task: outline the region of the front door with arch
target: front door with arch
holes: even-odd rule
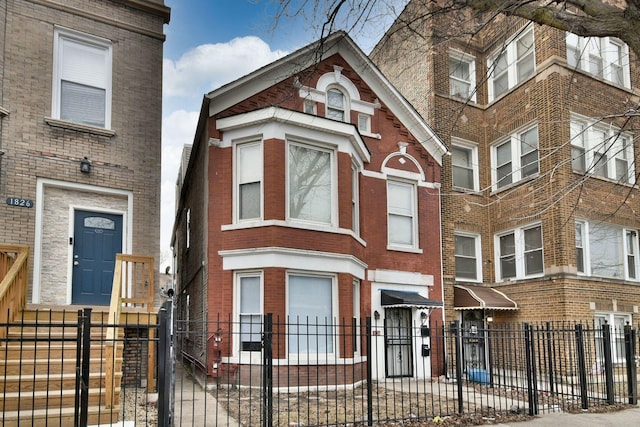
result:
[[[123,215],[79,210],[75,210],[74,217],[72,292],[72,304],[93,305],[109,305],[115,265],[115,254],[122,252],[123,228]]]

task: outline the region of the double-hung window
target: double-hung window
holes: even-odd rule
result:
[[[332,119],[340,121],[346,121],[347,106],[346,105],[346,98],[344,94],[340,89],[332,88],[327,91],[326,110],[326,117]]]
[[[333,353],[335,337],[333,329],[334,321],[334,277],[330,276],[295,273],[289,273],[288,278],[288,321],[289,325],[288,346],[290,354],[301,356],[327,354]]]
[[[572,167],[574,172],[591,175],[612,180],[625,184],[635,184],[634,157],[632,140],[630,135],[610,126],[595,124],[585,118],[574,116],[571,120],[571,141]]]
[[[476,86],[475,79],[475,60],[473,56],[457,51],[451,50],[449,56],[449,75],[450,95],[467,100],[468,99],[475,102],[476,98],[475,90]]]
[[[289,141],[288,146],[288,217],[292,219],[330,225],[334,223],[334,196],[336,192],[334,174],[334,151],[307,144],[297,143]]]
[[[488,63],[489,77],[489,100],[490,102],[504,94],[510,89],[526,80],[535,73],[535,57],[534,34],[532,24],[524,28],[508,43],[499,49],[491,58]]]
[[[112,56],[112,46],[110,41],[69,30],[57,28],[54,33],[54,61],[52,95],[52,114],[53,118],[85,125],[109,129],[111,125]]]
[[[359,170],[356,164],[352,163],[351,170],[351,176],[352,178],[351,182],[352,186],[351,201],[352,215],[352,231],[358,236],[360,231],[359,226]]]
[[[602,38],[590,37],[581,37],[569,32],[566,33],[567,63],[571,67],[588,73],[608,81],[616,85],[630,88],[629,54],[628,46],[622,42],[614,38],[606,37]]]
[[[524,227],[498,234],[495,239],[496,259],[498,259],[496,275],[499,281],[506,279],[517,279],[540,276],[544,273],[542,231],[540,224],[531,226]]]
[[[455,256],[456,280],[482,282],[482,270],[481,253],[480,236],[475,234],[455,232]]]
[[[389,180],[387,184],[387,202],[388,224],[388,243],[389,247],[399,249],[403,248],[408,249],[412,249],[417,248],[417,212],[416,189],[415,185],[407,182]]]
[[[499,189],[538,173],[539,171],[539,156],[538,149],[539,145],[538,136],[538,129],[536,125],[524,131],[513,134],[508,139],[495,144],[492,148],[493,175],[494,189]]]
[[[452,181],[453,187],[475,191],[479,191],[478,150],[476,144],[466,143],[457,140],[453,140],[451,149],[452,167]]]
[[[638,230],[602,222],[590,221],[577,221],[575,226],[576,262],[578,273],[585,275],[638,281],[638,249]]]
[[[259,142],[236,144],[236,174],[237,180],[236,193],[237,205],[236,203],[237,217],[239,221],[252,220],[261,218],[262,205],[261,186],[263,173],[262,150],[262,144]]]
[[[240,351],[261,351],[262,341],[261,335],[262,333],[262,279],[260,273],[245,273],[237,275],[238,289],[240,336]]]

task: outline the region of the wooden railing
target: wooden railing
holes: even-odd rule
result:
[[[28,264],[29,251],[29,247],[22,245],[12,245],[0,244],[0,322],[5,324],[14,320],[15,314],[21,310],[25,305],[27,288],[29,262]],[[0,338],[4,338],[6,333],[6,328],[0,328]]]
[[[114,406],[115,390],[115,378],[116,352],[118,328],[123,307],[140,309],[149,313],[153,311],[154,288],[154,261],[153,257],[123,254],[117,254],[113,282],[109,314],[105,353],[106,361],[106,370],[105,403],[107,410]],[[153,336],[155,332],[154,328],[149,328],[149,337],[147,385],[149,391],[153,391],[155,372],[155,349]]]

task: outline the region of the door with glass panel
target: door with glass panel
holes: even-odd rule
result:
[[[385,361],[386,377],[409,377],[413,376],[413,369],[411,309],[407,308],[387,308],[385,311],[385,323],[384,321],[386,356]]]

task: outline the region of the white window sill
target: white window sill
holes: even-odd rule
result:
[[[458,192],[471,195],[482,195],[481,191],[476,189],[472,189],[461,187],[457,187],[459,186],[452,185],[452,190]]]
[[[404,252],[411,253],[422,254],[423,250],[419,248],[405,247],[393,245],[387,245],[387,250],[392,251]]]
[[[579,171],[573,170],[572,172],[577,175],[581,176],[585,178],[591,178],[610,183],[624,186],[629,187],[637,187],[636,183],[624,183],[614,179],[609,178],[591,174],[587,174]],[[634,171],[634,175],[635,177],[635,173]]]
[[[4,117],[9,115],[9,110],[1,106],[0,107],[0,117]]]
[[[58,128],[67,129],[83,132],[100,136],[108,137],[112,137],[116,135],[115,131],[108,129],[102,128],[70,122],[68,121],[45,117],[44,120],[49,126]]]
[[[493,184],[492,191],[490,195],[494,195],[501,192],[511,189],[515,187],[534,180],[539,177],[540,172],[538,172],[534,174],[517,181],[499,188],[496,187],[495,183]]]

